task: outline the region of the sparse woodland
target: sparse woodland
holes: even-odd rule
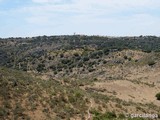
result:
[[[72,36],[41,36],[29,38],[10,38],[0,39],[0,119],[4,120],[9,119],[19,120],[23,119],[28,120],[85,120],[122,120],[126,118],[124,114],[139,113],[151,113],[158,114],[160,120],[160,94],[159,96],[160,88],[160,38],[155,36],[123,37],[108,37],[96,36],[74,35]],[[128,118],[128,120],[143,120],[143,118]]]

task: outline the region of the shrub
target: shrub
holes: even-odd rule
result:
[[[84,63],[85,61],[89,61],[89,57],[84,57],[83,59]]]
[[[106,64],[108,62],[105,60],[104,59],[103,64]]]
[[[0,108],[0,117],[3,117],[7,115],[7,112],[5,108]]]
[[[78,53],[74,53],[74,56],[77,57],[80,55]]]
[[[40,72],[44,70],[45,70],[45,65],[43,64],[39,64],[37,68],[37,71]]]
[[[128,57],[126,56],[124,56],[124,59],[128,59]]]
[[[96,70],[93,68],[89,68],[89,70],[87,71],[92,72]]]
[[[138,62],[137,58],[135,61],[136,62]]]
[[[119,118],[122,119],[126,118],[127,117],[123,114],[119,114]]]
[[[148,65],[151,66],[153,66],[156,62],[152,60],[150,61],[148,61]]]
[[[129,57],[128,60],[129,61],[131,61],[133,59]]]
[[[93,120],[110,120],[118,118],[117,117],[115,113],[113,112],[107,112],[103,114],[95,110],[93,110],[90,112],[94,115]]]
[[[157,93],[156,96],[157,100],[160,100],[160,93]]]
[[[109,54],[109,49],[105,49],[107,48],[103,49],[104,54],[107,55]]]
[[[67,59],[62,59],[61,62],[63,64],[67,64],[71,62],[71,60]]]
[[[103,117],[106,118],[111,118],[109,119],[116,118],[117,117],[115,113],[113,112],[108,112],[104,114]]]
[[[102,51],[98,51],[97,54],[98,56],[102,56],[103,54],[103,52]]]
[[[65,55],[61,53],[60,56],[60,58],[63,58],[64,56]]]

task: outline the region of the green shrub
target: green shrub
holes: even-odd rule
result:
[[[118,118],[119,117],[121,119],[123,119],[127,117],[123,114],[119,114]]]
[[[78,53],[74,53],[74,56],[77,57],[80,55]]]
[[[150,60],[149,62],[148,60],[148,65],[151,66],[153,66],[156,62],[152,60]]]
[[[92,72],[96,70],[93,68],[89,68],[89,70],[87,71]]]
[[[125,54],[124,59],[128,59],[128,58]]]
[[[86,61],[89,61],[89,57],[85,56],[83,59],[84,63]]]
[[[104,54],[107,55],[109,54],[109,49],[105,49],[107,48],[103,49]]]
[[[129,61],[131,61],[133,59],[129,57],[128,60]]]
[[[93,120],[112,120],[118,117],[116,115],[114,112],[107,112],[103,114],[95,110],[93,110],[90,112],[94,115]]]
[[[37,71],[40,72],[44,70],[45,70],[45,65],[43,64],[39,64],[37,68]]]
[[[109,119],[116,118],[117,117],[115,113],[113,112],[107,112],[102,116],[105,118],[111,118]]]
[[[71,62],[71,60],[67,59],[63,59],[61,60],[62,64],[67,64]]]
[[[157,100],[160,100],[160,93],[157,93],[156,96]]]
[[[5,108],[1,108],[0,106],[0,117],[8,116],[7,115],[7,110]]]

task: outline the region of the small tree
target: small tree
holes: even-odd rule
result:
[[[160,100],[160,93],[157,93],[156,96],[157,100]]]

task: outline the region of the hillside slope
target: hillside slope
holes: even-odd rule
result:
[[[160,38],[155,36],[125,37],[111,37],[89,36],[76,36],[47,36],[28,38],[16,38],[0,39],[0,119],[4,120],[9,119],[22,120],[20,119],[37,120],[62,120],[60,119],[69,120],[85,120],[89,119],[98,120],[111,120],[113,119],[122,120],[126,118],[125,114],[130,114],[134,113],[139,114],[147,113],[160,115],[160,102],[155,98],[156,94],[160,92],[160,83],[159,79],[160,75],[160,55],[159,51],[160,45]],[[144,120],[139,118],[134,118],[134,120]],[[127,118],[128,120],[132,120],[131,118]]]

